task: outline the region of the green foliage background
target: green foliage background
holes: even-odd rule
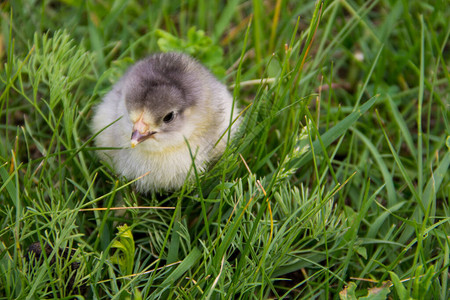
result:
[[[442,299],[449,299],[450,216],[449,209],[450,186],[449,63],[450,7],[446,1],[358,0],[300,1],[295,0],[165,1],[116,0],[112,1],[50,1],[18,0],[1,2],[0,61],[0,299],[84,298],[89,299],[144,299],[163,298],[210,299]],[[113,168],[97,158],[89,124],[93,107],[133,62],[153,52],[175,50],[189,53],[207,65],[229,88],[242,112],[240,130],[222,158],[204,174],[196,174],[196,183],[174,193],[136,194],[131,183],[115,175]],[[27,247],[36,241],[50,248],[38,264],[27,258]]]

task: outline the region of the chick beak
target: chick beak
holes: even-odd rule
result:
[[[156,131],[151,131],[149,128],[148,124],[146,124],[141,118],[135,123],[134,124],[133,129],[131,137],[131,147],[133,148],[140,143],[146,140],[156,133]]]

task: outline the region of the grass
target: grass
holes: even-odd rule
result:
[[[357,299],[371,292],[367,299],[450,299],[449,276],[450,258],[450,132],[449,113],[450,9],[444,1],[287,1],[152,1],[152,5],[136,1],[14,1],[1,3],[0,65],[0,299],[82,298],[91,299],[149,299],[160,298],[211,299]],[[196,55],[228,85],[242,111],[240,132],[221,159],[204,174],[196,174],[196,183],[174,193],[141,195],[134,192],[132,183],[116,176],[112,168],[97,158],[89,125],[92,108],[134,61],[168,46]],[[49,246],[38,263],[26,249],[35,242]]]

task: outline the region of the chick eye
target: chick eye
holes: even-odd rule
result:
[[[175,116],[175,113],[173,111],[164,116],[163,121],[164,123],[168,123],[174,120]]]

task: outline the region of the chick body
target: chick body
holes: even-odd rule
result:
[[[153,190],[175,190],[181,187],[185,181],[192,178],[193,172],[188,176],[193,160],[198,171],[203,172],[209,162],[218,158],[223,152],[226,146],[226,136],[219,141],[224,132],[228,129],[233,108],[233,99],[226,87],[215,78],[205,67],[189,56],[178,53],[154,54],[134,64],[105,97],[95,110],[92,125],[93,133],[100,132],[95,140],[96,145],[103,148],[112,147],[121,149],[99,151],[100,156],[111,163],[118,174],[132,180],[149,172],[135,183],[137,188],[141,193]],[[136,147],[132,148],[130,143],[132,134],[141,137],[135,140]],[[237,110],[233,109],[233,121],[237,115]],[[231,130],[232,135],[235,130],[234,125]]]

